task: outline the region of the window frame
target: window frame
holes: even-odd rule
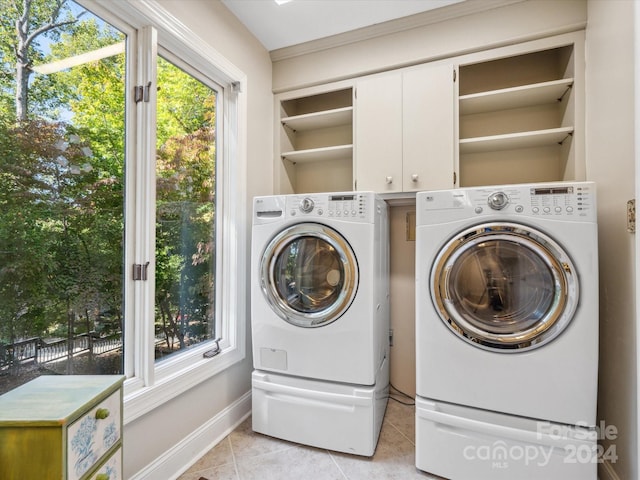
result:
[[[127,34],[126,127],[125,211],[124,294],[125,320],[124,353],[124,372],[127,377],[124,388],[124,423],[130,422],[244,359],[246,355],[247,293],[247,254],[246,202],[247,138],[246,75],[167,11],[156,0],[114,2],[110,0],[74,0]],[[145,85],[152,79],[155,86],[155,58],[159,49],[165,59],[180,58],[182,64],[199,73],[198,79],[208,78],[221,88],[222,116],[216,118],[223,135],[217,137],[216,258],[217,279],[225,279],[217,284],[216,327],[222,327],[215,335],[221,337],[219,354],[211,358],[203,358],[203,352],[212,349],[212,340],[175,354],[157,364],[154,357],[155,277],[154,270],[155,230],[155,89],[151,89],[150,102],[135,104],[131,95],[134,85]],[[131,273],[133,264],[150,262],[147,281],[133,281]]]

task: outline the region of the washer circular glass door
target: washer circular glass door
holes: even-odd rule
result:
[[[263,253],[260,270],[263,293],[275,312],[286,321],[299,327],[318,327],[326,325],[338,319],[349,307],[356,293],[358,284],[358,270],[356,258],[350,245],[337,231],[325,225],[314,223],[302,223],[288,227],[271,240]]]
[[[431,295],[440,317],[453,332],[473,345],[490,350],[508,352],[525,351],[542,346],[557,337],[570,323],[578,303],[578,281],[576,271],[569,257],[557,243],[542,233],[522,225],[509,223],[485,223],[462,231],[447,243],[436,258],[431,274]]]

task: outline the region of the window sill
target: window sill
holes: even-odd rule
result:
[[[189,369],[177,371],[172,374],[157,378],[153,386],[143,386],[141,378],[135,377],[125,380],[124,391],[124,424],[131,422],[144,415],[172,399],[182,394],[191,388],[225,370],[245,358],[244,347],[235,346],[223,350],[213,358],[201,358],[195,361]]]

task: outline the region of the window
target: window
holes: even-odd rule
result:
[[[26,80],[0,84],[2,150],[0,154],[1,210],[0,240],[4,246],[0,256],[0,392],[42,373],[125,373],[125,417],[128,421],[244,357],[244,233],[236,228],[244,225],[244,174],[242,73],[153,2],[111,2],[104,0],[65,0],[58,12],[55,0],[29,0],[40,7],[32,9],[31,31],[54,19],[26,50],[34,72],[25,67]],[[9,27],[21,12],[3,12],[1,36],[10,36]]]

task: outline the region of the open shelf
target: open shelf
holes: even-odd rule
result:
[[[294,163],[311,162],[336,160],[342,158],[347,158],[351,159],[353,150],[353,144],[348,145],[343,145],[301,150],[296,151],[282,152],[281,157],[285,160],[290,161]]]
[[[573,78],[557,80],[497,90],[460,96],[459,101],[460,115],[466,115],[533,106],[550,103],[559,102],[573,85]]]
[[[316,112],[306,114],[287,117],[281,119],[282,125],[290,128],[297,132],[302,131],[327,128],[343,125],[351,125],[353,117],[353,107],[351,106],[331,110]]]
[[[525,50],[515,55],[499,55],[492,59],[460,65],[459,72],[458,122],[460,186],[466,186],[499,183],[522,183],[543,181],[579,180],[583,170],[582,126],[578,108],[583,89],[582,84],[583,64],[579,62],[580,52],[575,49],[580,43],[576,37],[576,43],[565,43],[549,48]]]
[[[276,168],[278,175],[278,188],[281,193],[303,193],[323,191],[353,190],[353,124],[354,108],[352,83],[345,82],[325,90],[324,87],[313,87],[297,92],[291,92],[276,98],[279,111],[279,120]]]
[[[569,137],[573,134],[573,127],[563,127],[536,131],[532,131],[463,139],[461,139],[459,143],[461,154],[529,148],[561,144]]]

